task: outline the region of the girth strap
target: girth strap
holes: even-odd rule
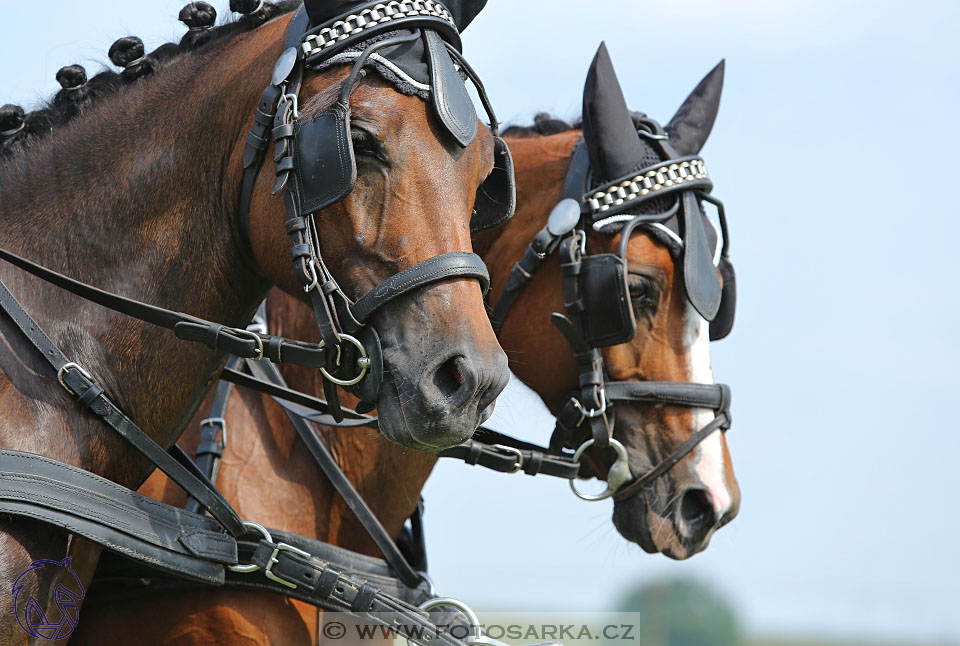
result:
[[[235,540],[222,532],[216,520],[156,501],[89,472],[39,455],[0,449],[0,513],[30,518],[62,528],[121,554],[149,565],[193,580],[209,583],[223,583],[225,566],[237,563],[237,552]]]

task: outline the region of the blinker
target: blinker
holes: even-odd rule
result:
[[[626,261],[618,255],[607,253],[591,255],[583,257],[580,275],[580,294],[583,304],[582,330],[584,339],[590,347],[604,347],[627,343],[636,336],[637,325],[631,301],[627,277],[627,268]]]
[[[575,228],[580,220],[581,214],[581,204],[576,200],[571,198],[567,198],[562,200],[554,207],[549,216],[548,221],[547,228],[550,234],[556,237],[559,237],[567,234]]]

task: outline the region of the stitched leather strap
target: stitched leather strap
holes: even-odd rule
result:
[[[412,567],[401,553],[391,537],[355,488],[345,475],[328,448],[319,438],[305,419],[285,409],[290,422],[322,471],[357,518],[401,580],[407,585],[415,589],[423,579]],[[247,367],[253,375],[261,379],[270,381],[282,387],[286,386],[282,376],[273,365],[248,362]]]
[[[605,389],[609,401],[631,401],[705,408],[717,411],[728,411],[732,400],[732,390],[725,384],[702,384],[686,382],[659,382],[628,381],[624,382],[606,382]]]
[[[185,458],[181,452],[168,453],[112,403],[99,385],[81,369],[71,365],[63,354],[22,307],[2,281],[0,281],[0,306],[13,321],[22,333],[40,353],[75,397],[190,495],[196,499],[233,535],[243,534],[242,523],[235,511],[204,475],[195,469],[188,459],[178,461],[177,457]]]
[[[728,413],[722,412],[717,414],[715,419],[698,432],[694,434],[658,465],[629,484],[618,489],[613,497],[615,501],[623,501],[645,488],[668,471],[710,435],[717,430],[727,430],[732,423]]]
[[[217,520],[158,502],[84,470],[38,455],[0,449],[0,512],[42,521],[82,536],[129,558],[136,559],[153,567],[198,581],[221,584],[224,579],[223,565],[237,564],[236,542],[228,535],[221,532]]]
[[[474,253],[466,252],[449,252],[431,258],[399,272],[379,284],[358,300],[351,309],[356,320],[362,324],[368,322],[375,312],[396,298],[427,285],[457,277],[474,278],[480,282],[482,291],[485,295],[489,288],[489,273],[482,259]]]
[[[293,363],[309,367],[327,367],[328,351],[316,345],[268,335],[259,335],[208,321],[183,313],[170,310],[117,295],[80,282],[41,266],[4,249],[0,249],[0,258],[47,282],[106,308],[173,331],[178,338],[189,341],[202,343],[213,349],[245,358],[259,358],[263,356],[277,362]]]

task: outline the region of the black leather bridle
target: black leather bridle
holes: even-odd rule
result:
[[[653,120],[639,114],[635,120],[639,134],[658,146],[665,161],[599,187],[591,187],[589,157],[582,138],[574,148],[564,187],[564,199],[555,209],[548,224],[536,236],[510,274],[505,287],[493,309],[492,320],[496,332],[500,330],[512,306],[548,256],[557,251],[564,274],[565,315],[554,313],[551,320],[568,341],[579,368],[579,390],[571,395],[557,415],[556,427],[550,442],[550,451],[559,456],[572,449],[576,461],[589,446],[616,448],[617,459],[608,472],[606,492],[598,495],[582,495],[570,481],[575,493],[586,500],[599,500],[612,496],[619,502],[652,485],[715,431],[730,429],[731,390],[727,385],[647,381],[609,382],[600,347],[628,342],[637,334],[626,278],[626,249],[630,236],[638,227],[663,224],[672,218],[682,217],[688,230],[701,224],[702,213],[697,200],[706,200],[718,204],[723,238],[719,264],[729,266],[730,281],[725,285],[722,302],[711,324],[711,339],[723,338],[732,328],[734,291],[729,260],[726,218],[720,202],[707,194],[713,187],[698,157],[679,157],[672,148],[663,129]],[[625,401],[713,409],[715,418],[650,470],[634,478],[630,472],[625,448],[612,436],[614,403]],[[623,222],[619,254],[586,255],[586,230],[597,223],[594,218],[601,196],[617,196],[612,208],[603,209],[604,219],[619,215]],[[661,213],[635,215],[647,201],[668,196],[676,198],[674,206]],[[631,197],[624,189],[639,176],[651,178],[652,189]]]
[[[424,260],[389,277],[354,302],[335,281],[322,256],[314,213],[343,199],[353,188],[357,173],[350,133],[350,98],[375,52],[423,39],[430,60],[433,107],[459,146],[467,146],[476,135],[477,121],[471,100],[452,61],[456,59],[461,71],[474,83],[489,118],[497,155],[494,174],[479,189],[471,229],[475,231],[500,225],[514,215],[515,195],[510,152],[499,137],[498,123],[482,84],[459,52],[460,38],[450,13],[438,3],[416,3],[431,6],[432,11],[397,16],[379,23],[370,20],[368,11],[382,11],[380,1],[354,8],[351,15],[309,29],[307,12],[303,7],[294,15],[287,32],[285,48],[276,65],[270,86],[263,91],[246,147],[240,207],[241,227],[247,231],[253,190],[271,138],[275,148],[276,185],[273,194],[283,193],[286,210],[285,227],[291,241],[291,253],[296,279],[309,296],[322,339],[321,344],[332,356],[322,368],[324,391],[334,416],[342,420],[336,386],[346,387],[369,403],[377,400],[383,368],[379,339],[369,320],[387,303],[428,285],[463,277],[478,279],[485,295],[490,285],[487,269],[480,257],[470,252],[449,252]],[[367,45],[358,55],[334,105],[311,122],[299,120],[298,97],[306,71],[360,41],[398,30],[413,30],[408,34],[390,36]],[[341,29],[344,21],[351,24],[347,37],[330,39],[331,29]],[[367,14],[366,22],[351,20]]]
[[[229,579],[242,587],[279,591],[329,609],[354,613],[389,629],[399,617],[406,625],[421,628],[407,636],[418,643],[460,646],[464,643],[439,626],[417,605],[425,598],[435,607],[439,601],[412,568],[394,564],[411,590],[399,590],[385,563],[243,521],[208,477],[209,461],[201,469],[176,445],[168,453],[116,406],[94,376],[71,359],[49,338],[0,280],[0,308],[49,365],[62,388],[197,501],[190,511],[155,501],[93,473],[47,457],[21,451],[0,449],[0,514],[29,519],[81,536],[123,557],[125,567],[145,566],[152,576],[168,576],[177,581],[222,585]],[[496,121],[479,81],[449,42],[445,44],[435,33],[457,36],[447,10],[432,0],[417,0],[406,12],[340,38],[311,57],[303,37],[320,36],[358,17],[352,13],[308,31],[302,7],[288,29],[286,50],[277,65],[273,84],[264,92],[247,145],[241,203],[246,217],[253,185],[266,149],[268,127],[277,146],[278,191],[289,181],[286,228],[293,242],[292,256],[301,282],[311,295],[324,341],[317,345],[266,334],[264,329],[230,327],[113,294],[64,276],[2,248],[0,258],[67,291],[115,311],[172,330],[179,339],[198,342],[252,363],[251,375],[229,369],[225,375],[264,392],[289,393],[272,363],[289,363],[321,369],[329,380],[347,363],[361,372],[345,382],[358,383],[373,367],[373,344],[365,344],[362,327],[382,305],[425,284],[456,277],[475,277],[485,290],[489,281],[485,266],[476,255],[456,252],[429,259],[386,280],[353,304],[322,265],[313,213],[328,204],[303,205],[310,191],[331,189],[329,205],[351,190],[352,180],[316,188],[313,181],[324,168],[319,162],[312,169],[303,154],[327,154],[328,148],[307,146],[306,128],[297,126],[296,98],[306,63],[316,62],[384,31],[409,28],[422,29],[432,57],[450,88],[453,75],[468,98],[451,56],[477,85],[497,136]],[[512,165],[507,151],[498,144],[494,184],[478,202],[472,228],[485,228],[510,217],[513,207]],[[361,55],[353,67],[338,104],[312,130],[318,141],[328,135],[349,145],[349,97],[367,58]],[[338,150],[341,175],[355,176],[352,148]],[[464,123],[465,103],[442,105],[449,118]],[[344,417],[338,406],[300,395],[300,401],[330,409],[332,418]],[[324,459],[324,449],[312,433],[303,439],[319,461]],[[350,332],[356,332],[353,360],[342,360],[350,351],[340,345]],[[394,15],[405,0],[391,0],[387,4],[369,3],[374,14],[389,6]],[[409,40],[403,36],[378,42],[366,52]],[[458,132],[461,146],[472,137],[469,132]],[[434,104],[445,100],[434,91]]]

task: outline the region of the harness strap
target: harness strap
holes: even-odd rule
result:
[[[714,420],[689,438],[682,444],[669,456],[652,469],[629,484],[618,489],[613,495],[614,501],[621,501],[627,499],[641,490],[647,488],[657,479],[666,473],[710,435],[717,430],[727,430],[732,423],[728,412],[724,411],[717,414]]]
[[[326,445],[321,441],[305,419],[285,409],[290,422],[322,471],[357,518],[401,580],[407,585],[415,589],[423,579],[407,561],[385,529],[359,493],[346,476]],[[282,387],[286,386],[283,378],[274,365],[247,362],[247,368],[258,378],[270,381]]]
[[[501,329],[511,308],[524,289],[532,280],[534,275],[557,245],[558,239],[545,226],[534,238],[526,250],[523,257],[514,265],[508,278],[505,286],[493,308],[490,318],[494,332],[499,335]]]
[[[282,402],[283,407],[305,417],[311,417],[317,414],[326,415],[329,409],[328,402],[304,393],[299,392],[266,380],[227,367],[222,371],[220,378],[225,381],[269,395]],[[343,414],[352,421],[343,425],[349,426],[364,426],[373,423],[377,419],[345,409]],[[333,423],[332,417],[315,420],[317,422],[336,426],[341,424]]]
[[[225,565],[236,564],[238,558],[235,540],[223,532],[217,520],[156,501],[89,472],[39,455],[0,449],[0,513],[29,518],[59,527],[150,566],[197,581],[209,583],[223,583]]]
[[[703,384],[687,382],[661,382],[628,381],[624,382],[606,382],[605,388],[609,401],[631,401],[684,406],[699,408],[708,408],[715,411],[728,412],[732,399],[732,391],[727,384]]]
[[[201,438],[196,451],[195,465],[212,483],[216,482],[220,462],[227,443],[227,430],[225,418],[227,404],[235,386],[229,382],[220,380],[217,385],[213,404],[208,417],[201,422]],[[199,513],[201,506],[199,502],[193,498],[188,497],[185,507],[188,511]],[[228,368],[238,366],[241,359],[232,356],[227,365]]]
[[[485,264],[479,256],[470,252],[447,252],[420,262],[393,275],[376,286],[359,299],[351,309],[356,320],[362,324],[367,323],[374,313],[388,303],[397,298],[412,291],[436,282],[461,277],[478,279],[484,296],[489,288],[489,274]]]
[[[265,357],[276,363],[284,362],[314,368],[329,366],[329,350],[322,346],[230,327],[114,294],[70,278],[19,256],[5,249],[0,248],[0,258],[47,282],[104,307],[139,320],[172,330],[179,339],[203,344],[212,349],[245,358],[257,359]]]
[[[542,474],[567,479],[573,479],[581,476],[581,463],[574,462],[565,456],[550,455],[545,447],[519,449],[510,445],[518,441],[514,440],[509,444],[490,444],[472,439],[465,443],[439,452],[439,457],[458,459],[470,465],[477,465],[502,473],[515,473],[521,471],[532,476]]]
[[[194,467],[184,466],[182,452],[170,454],[166,451],[115,406],[89,374],[75,363],[69,362],[63,354],[22,307],[3,282],[0,280],[0,305],[18,328],[57,373],[58,378],[63,386],[88,409],[100,418],[139,452],[206,508],[232,535],[243,534],[242,522],[231,506],[208,479]]]

